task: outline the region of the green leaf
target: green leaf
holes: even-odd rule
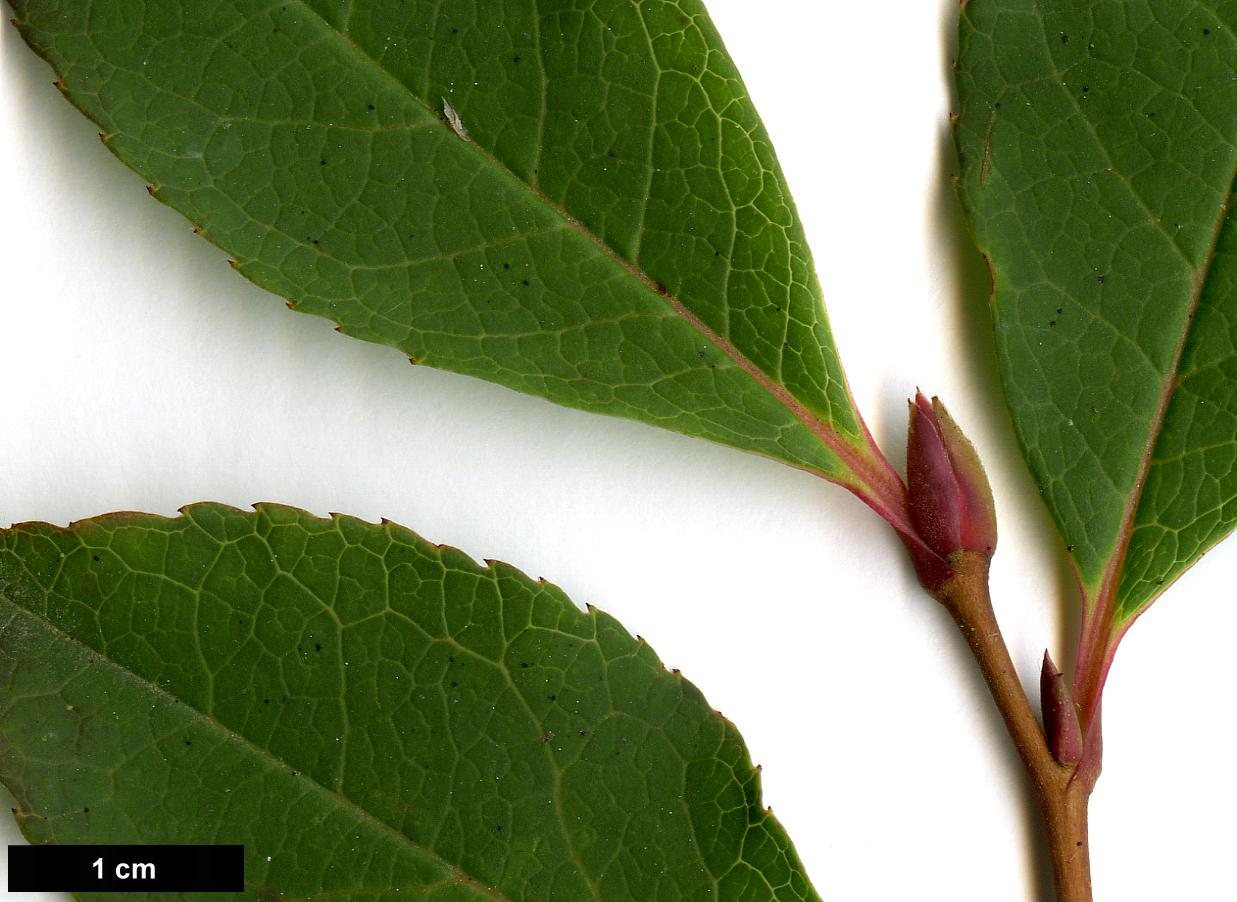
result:
[[[32,842],[245,843],[248,888],[264,898],[454,899],[817,899],[783,830],[760,802],[760,780],[737,733],[678,672],[667,672],[649,647],[600,611],[581,612],[556,588],[494,561],[484,568],[454,549],[431,545],[403,528],[337,516],[325,521],[288,507],[261,505],[256,513],[199,503],[173,519],[122,513],[62,527],[29,523],[0,533],[0,778],[19,800],[22,829]]]
[[[1230,204],[1237,161],[1237,3],[1175,0],[1114,0],[1083,4],[1053,0],[970,0],[963,9],[958,67],[960,191],[978,243],[993,269],[996,340],[1005,391],[1025,456],[1073,556],[1087,606],[1085,627],[1112,642],[1169,584],[1237,524],[1237,233]]]
[[[902,509],[901,483],[872,443],[848,393],[799,219],[763,127],[703,7],[695,0],[666,5],[610,0],[581,7],[555,3],[381,2],[342,6],[335,2],[189,4],[111,0],[87,4],[17,1],[17,22],[25,39],[55,67],[63,92],[103,129],[106,146],[149,181],[153,195],[185,214],[254,282],[289,299],[292,308],[332,318],[350,335],[397,347],[417,362],[473,375],[585,410],[631,417],[768,456],[839,481],[897,519]]]

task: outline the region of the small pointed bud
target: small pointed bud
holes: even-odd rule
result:
[[[1047,650],[1045,650],[1041,678],[1041,707],[1045,734],[1050,750],[1057,761],[1068,766],[1076,766],[1082,758],[1084,746],[1083,736],[1077,710],[1068,684],[1063,675],[1056,667]]]
[[[919,535],[932,551],[944,558],[961,548],[960,524],[961,514],[960,492],[945,445],[935,418],[935,412],[922,393],[918,393],[916,399],[909,404],[907,467],[908,499],[912,521]]]
[[[951,571],[947,563],[950,556],[959,551],[977,552],[991,558],[996,546],[995,510],[988,481],[974,449],[938,399],[928,402],[921,392],[910,405],[907,459],[908,504],[911,521],[928,551],[913,555],[922,582],[931,590],[941,582],[933,573],[941,568],[926,558],[934,556]]]
[[[962,517],[960,525],[960,535],[963,549],[984,553],[991,557],[995,550],[997,539],[995,506],[989,482],[974,446],[964,435],[939,398],[933,397],[932,404],[939,430],[957,480],[961,498]]]

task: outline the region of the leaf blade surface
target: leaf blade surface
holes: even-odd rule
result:
[[[760,805],[759,779],[734,728],[709,708],[693,685],[665,670],[650,649],[601,612],[580,613],[558,590],[496,562],[485,567],[390,524],[375,526],[344,517],[321,521],[294,509],[264,504],[253,514],[202,503],[173,519],[119,514],[60,528],[30,523],[0,534],[0,700],[6,731],[0,750],[0,775],[20,801],[23,830],[35,842],[245,842],[250,890],[304,897],[467,899],[496,898],[816,898],[780,825]]]
[[[335,319],[348,334],[397,347],[419,362],[467,373],[586,410],[632,417],[769,456],[844,483],[896,513],[901,505],[900,484],[872,444],[848,394],[801,227],[766,134],[716,33],[698,2],[641,5],[609,0],[580,8],[556,4],[378,3],[346,13],[330,3],[226,4],[207,12],[165,4],[16,4],[21,33],[56,69],[66,95],[102,127],[108,147],[151,182],[153,194],[182,212],[235,259],[240,272],[302,310]]]
[[[1237,234],[1230,200],[1237,163],[1237,7],[1231,4],[1141,2],[1077,5],[1026,0],[972,0],[963,10],[958,71],[960,192],[980,248],[989,259],[994,279],[994,318],[1003,383],[1023,451],[1073,558],[1086,598],[1088,620],[1108,620],[1104,642],[1114,638],[1179,575],[1237,524],[1237,333]]]

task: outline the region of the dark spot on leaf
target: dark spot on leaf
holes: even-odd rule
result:
[[[589,735],[587,730],[583,729],[581,729],[578,734],[582,737],[586,737]]]
[[[1104,284],[1106,280],[1106,275],[1101,274],[1097,276],[1097,282],[1100,284]]]
[[[502,265],[504,270],[509,270],[510,268],[510,263],[506,262],[505,261]]]
[[[1067,33],[1062,32],[1060,35],[1061,42],[1064,46],[1069,44],[1069,37]]]
[[[1076,547],[1072,544],[1068,544],[1066,547],[1067,552],[1072,554],[1074,552],[1075,548]]]
[[[530,282],[526,279],[521,281],[524,286],[529,286]]]
[[[367,105],[367,110],[372,112],[376,109],[375,105],[371,103]]]
[[[99,555],[93,555],[92,558],[94,562],[100,562],[101,558]]]
[[[1203,28],[1201,33],[1205,36],[1209,36],[1211,32],[1209,28]]]
[[[191,740],[190,740],[186,738],[183,741],[185,746],[188,747],[192,745]]]
[[[262,703],[269,705],[270,703],[270,699],[268,698],[264,698]]]
[[[524,669],[530,668],[531,664],[532,663],[528,662],[522,662],[524,661],[520,662],[520,667]]]
[[[557,699],[557,695],[556,694],[552,694],[547,697],[549,701],[553,702],[558,700]]]
[[[1049,327],[1053,327],[1057,324],[1057,320],[1050,320],[1048,323]]]
[[[459,33],[459,29],[455,27],[454,26],[451,30],[452,35],[453,34],[457,34]]]
[[[513,57],[513,62],[517,64],[521,62],[521,58],[518,54]]]
[[[1089,86],[1085,85],[1082,86],[1082,91],[1085,93],[1089,92]]]
[[[315,651],[317,652],[321,652],[322,650],[322,645],[319,643],[315,643]]]

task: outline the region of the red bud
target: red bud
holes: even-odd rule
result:
[[[1077,710],[1069,686],[1062,673],[1058,671],[1046,649],[1041,672],[1041,707],[1045,734],[1050,750],[1057,761],[1068,766],[1076,766],[1082,758],[1084,746],[1083,736]]]
[[[948,558],[959,551],[977,552],[991,558],[996,546],[996,520],[991,491],[978,455],[940,401],[934,398],[930,404],[921,392],[910,405],[907,460],[908,505],[911,521],[927,550],[913,554],[921,582],[931,591],[953,573]]]

